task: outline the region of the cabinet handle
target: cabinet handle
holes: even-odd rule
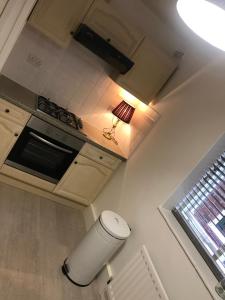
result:
[[[11,111],[9,109],[5,109],[5,113],[9,113]]]
[[[15,137],[19,137],[17,136],[20,134],[16,133],[14,135]]]
[[[78,164],[77,160],[76,162],[75,160],[74,164]]]
[[[102,160],[103,158],[103,156],[101,156],[98,158]]]

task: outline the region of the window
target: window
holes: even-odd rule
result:
[[[202,177],[190,190],[185,196],[172,210],[173,214],[186,232],[206,262],[218,280],[221,280],[225,275],[225,151],[208,169]]]

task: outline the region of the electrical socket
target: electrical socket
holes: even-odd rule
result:
[[[26,60],[27,62],[36,68],[37,68],[41,67],[42,63],[43,63],[41,59],[37,56],[35,54],[29,53]]]

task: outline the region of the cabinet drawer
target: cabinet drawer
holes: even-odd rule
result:
[[[12,121],[17,124],[20,125],[25,126],[31,115],[31,114],[21,109],[15,105],[12,104],[5,100],[0,98],[0,117],[2,117],[5,119]]]
[[[118,167],[121,162],[121,160],[115,157],[96,147],[90,144],[86,143],[81,150],[80,154],[89,158],[109,168],[114,170]]]

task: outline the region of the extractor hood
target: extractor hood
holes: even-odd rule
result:
[[[130,59],[119,51],[114,47],[107,41],[100,36],[85,24],[81,23],[77,30],[74,32],[72,32],[72,34],[75,40],[76,40],[80,43],[105,61],[113,67],[118,70],[120,74],[124,74],[128,72],[132,67],[135,64]]]

